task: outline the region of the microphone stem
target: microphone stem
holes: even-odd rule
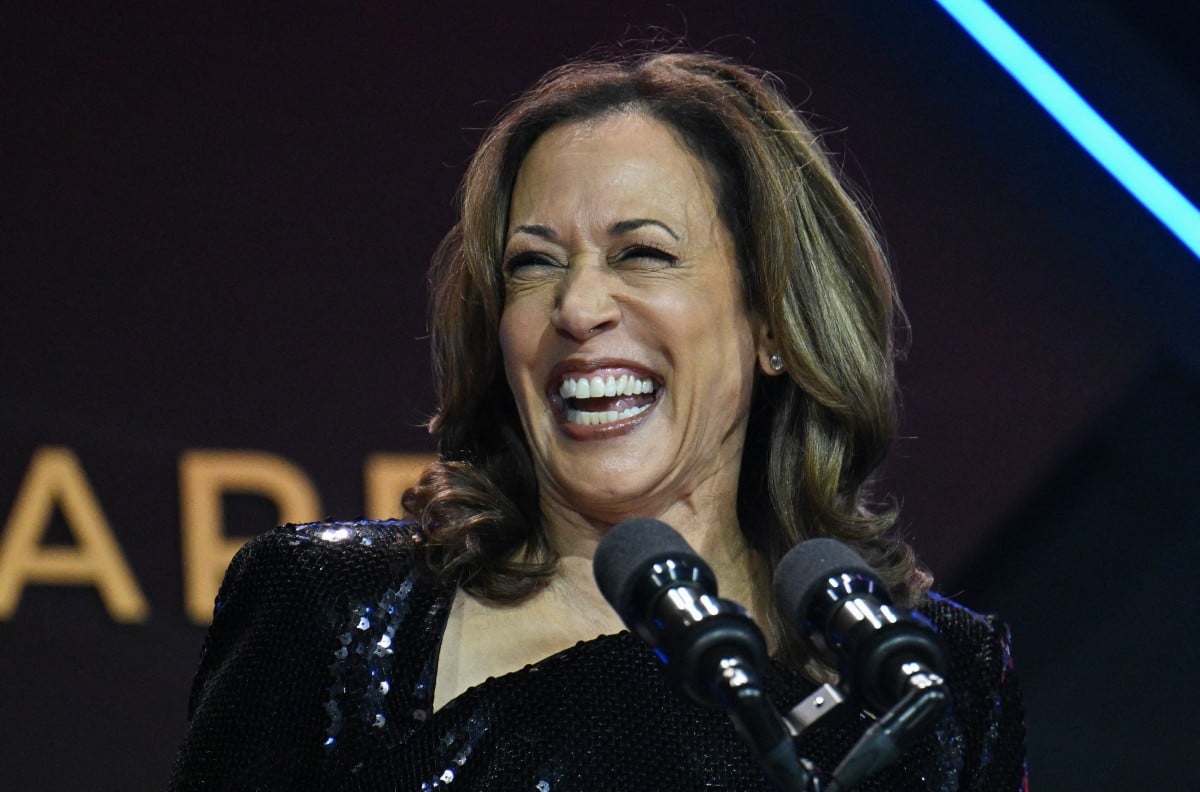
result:
[[[895,761],[922,735],[930,730],[946,710],[949,703],[949,696],[940,677],[932,674],[922,674],[917,682],[910,685],[907,694],[867,730],[834,771],[828,790],[848,789]]]
[[[721,653],[714,659],[720,671],[709,677],[717,697],[735,727],[749,746],[770,782],[783,792],[819,792],[817,778],[808,763],[797,756],[791,737],[767,696],[761,682],[750,663],[740,656]]]

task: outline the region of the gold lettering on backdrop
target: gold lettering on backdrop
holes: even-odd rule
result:
[[[278,508],[279,522],[308,522],[320,519],[320,502],[313,484],[299,467],[278,455],[257,451],[190,450],[181,455],[179,464],[185,610],[190,618],[198,624],[210,624],[214,600],[227,566],[246,539],[225,537],[221,498],[223,493],[239,493],[259,495],[273,500]]]
[[[0,620],[7,620],[14,614],[25,586],[31,583],[57,585],[90,585],[96,588],[109,614],[115,621],[129,623],[145,622],[150,609],[129,567],[77,457],[68,449],[60,447],[41,447],[34,452],[28,471],[19,488],[0,542]],[[76,543],[72,546],[49,546],[40,544],[50,524],[55,506],[59,508]]]
[[[379,454],[370,455],[364,463],[364,498],[366,517],[373,519],[383,519],[402,516],[402,509],[400,503],[404,490],[416,483],[423,469],[437,457],[429,454]]]

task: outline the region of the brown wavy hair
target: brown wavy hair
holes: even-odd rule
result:
[[[619,112],[637,111],[668,125],[710,170],[717,206],[735,242],[742,285],[751,310],[764,317],[786,365],[787,376],[757,376],[739,480],[738,513],[743,533],[772,569],[789,548],[808,537],[829,536],[850,544],[878,571],[900,601],[912,604],[932,582],[906,543],[890,534],[898,508],[873,502],[869,483],[896,432],[895,325],[902,318],[888,266],[875,230],[812,130],[785,98],[774,76],[711,54],[654,52],[572,62],[553,70],[510,106],[488,131],[469,166],[458,197],[459,221],[441,243],[430,270],[432,355],[439,408],[429,426],[439,437],[439,458],[403,497],[404,508],[427,528],[432,572],[476,595],[500,601],[516,601],[543,586],[557,567],[541,522],[532,460],[504,374],[498,332],[505,295],[500,269],[512,189],[520,165],[536,139],[553,126]],[[786,660],[805,660],[794,637],[772,607],[768,628]]]

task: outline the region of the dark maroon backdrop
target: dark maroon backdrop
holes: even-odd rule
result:
[[[1198,781],[1183,769],[1181,672],[1134,686],[1146,658],[1142,602],[1164,574],[1191,604],[1198,593],[1186,559],[1197,558],[1194,441],[1200,440],[1200,264],[1093,164],[932,2],[885,4],[850,2],[499,4],[461,1],[316,11],[305,5],[245,8],[240,4],[37,5],[0,11],[3,205],[0,227],[0,511],[12,508],[36,449],[61,445],[76,454],[151,610],[143,624],[115,624],[92,587],[30,586],[0,633],[0,785],[10,789],[149,789],[161,787],[185,724],[186,693],[204,631],[184,617],[178,462],[187,450],[267,450],[298,465],[318,489],[326,514],[362,514],[363,462],[374,452],[431,452],[422,422],[432,408],[425,337],[425,263],[452,218],[451,197],[481,127],[542,71],[597,44],[666,29],[780,74],[870,199],[883,224],[913,328],[912,352],[902,367],[906,421],[886,482],[904,501],[903,524],[947,591],[978,607],[1001,608],[1013,622],[1030,700],[1033,768],[1047,788],[1092,788],[1121,779],[1169,787]],[[1162,3],[996,2],[1193,200],[1199,194],[1197,64],[1185,30],[1197,31],[1193,13]],[[1196,618],[1153,622],[1164,665],[1197,661]],[[249,536],[278,518],[268,500],[225,498],[227,532]],[[1150,733],[1151,762],[1133,763],[1112,747]],[[1124,709],[1098,705],[1129,686],[1140,691]],[[71,542],[68,523],[58,515],[46,541]]]

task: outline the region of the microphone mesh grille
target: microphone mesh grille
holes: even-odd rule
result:
[[[687,542],[670,526],[654,518],[632,518],[616,525],[603,537],[597,548],[593,563],[593,571],[601,592],[618,613],[623,615],[627,612],[640,571],[650,564],[665,557],[696,557],[695,553]]]
[[[776,600],[789,624],[798,626],[804,622],[812,598],[817,595],[829,578],[847,572],[858,572],[875,578],[875,573],[855,551],[838,541],[827,538],[817,538],[802,542],[787,553],[777,566],[773,580],[773,588]]]

